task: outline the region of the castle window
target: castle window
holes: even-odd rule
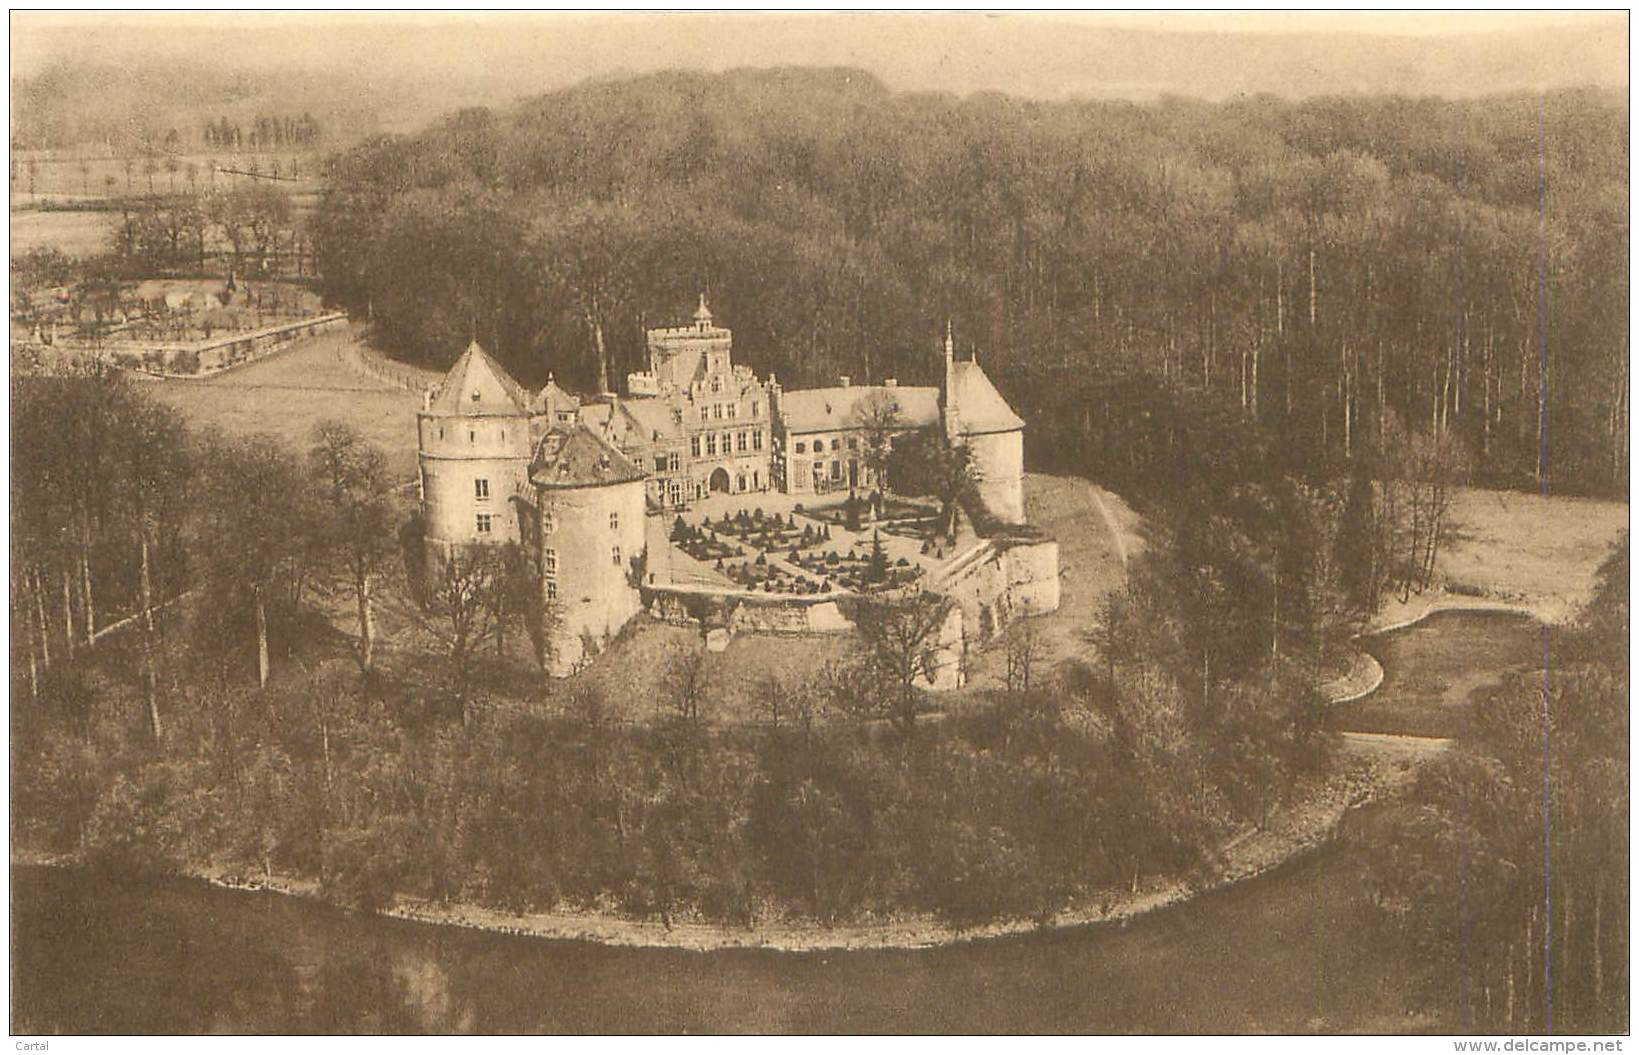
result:
[[[752,477],[752,483],[754,488],[760,488],[761,485],[760,480],[760,472],[756,470],[753,470]]]
[[[806,444],[803,442],[797,442],[795,448],[795,452],[798,454],[806,453]]]
[[[750,413],[753,418],[758,417],[760,413],[760,403],[757,401],[753,401],[750,406]]]
[[[839,439],[833,438],[831,442],[830,449],[834,452],[840,450],[841,442]]]
[[[555,532],[556,526],[556,520],[555,515],[552,511],[547,511],[542,514],[541,529],[543,535],[549,535]]]
[[[667,456],[667,469],[674,472],[679,470],[681,461],[680,456],[677,452],[670,452]]]
[[[667,464],[667,457],[663,454],[657,454],[654,458],[654,465],[655,471],[665,471]]]
[[[737,475],[737,490],[742,492],[746,490],[747,481],[744,472]]]
[[[476,516],[476,526],[478,534],[487,534],[491,533],[492,525],[492,514],[486,513],[478,513]]]
[[[853,451],[858,449],[858,441],[856,437],[849,437],[847,441],[847,446],[848,450]]]
[[[556,579],[545,579],[545,592],[546,598],[549,602],[558,600],[558,589]]]
[[[831,462],[831,476],[833,480],[839,480],[841,477],[841,472],[840,461],[833,459]]]
[[[722,404],[712,404],[712,418],[720,421],[723,416],[723,408]]]
[[[701,439],[699,435],[695,435],[690,437],[691,456],[697,458],[701,456]]]
[[[619,516],[618,512],[611,512],[609,516],[609,526],[611,531],[619,531]]]
[[[544,574],[551,576],[556,575],[558,570],[558,559],[555,549],[549,548],[543,550],[542,557]]]
[[[725,432],[721,434],[721,449],[724,454],[729,454],[732,450],[732,434]]]
[[[763,445],[762,434],[760,430],[752,432],[752,444],[754,450],[763,450]]]
[[[622,556],[620,547],[618,545],[611,547],[612,565],[619,566],[622,564]]]
[[[717,452],[717,434],[709,432],[706,436],[706,453],[714,456]]]
[[[748,437],[746,431],[742,431],[736,434],[736,449],[742,452],[748,450]]]
[[[471,393],[470,397],[472,402],[479,402],[481,398],[480,390],[474,389]]]
[[[476,430],[469,430],[469,443],[476,443]]]
[[[483,478],[474,479],[475,498],[478,500],[487,500],[490,496],[489,481]]]
[[[728,418],[733,419],[737,417],[737,404],[731,403],[726,405],[726,414]]]
[[[711,384],[711,390],[714,394],[722,391],[722,380],[720,376],[713,376]]]
[[[443,427],[438,428],[438,438],[442,441],[445,437],[445,431]]]

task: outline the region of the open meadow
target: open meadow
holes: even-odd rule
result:
[[[218,429],[231,436],[269,435],[286,442],[294,452],[304,452],[310,444],[315,426],[326,420],[343,419],[385,452],[394,479],[412,481],[416,470],[415,416],[421,404],[418,394],[368,376],[350,366],[344,352],[360,337],[355,333],[341,333],[309,339],[269,357],[206,379],[144,380],[142,389],[178,411],[197,429]]]
[[[1530,603],[1557,619],[1573,615],[1592,595],[1599,566],[1629,526],[1629,506],[1625,502],[1469,488],[1457,493],[1450,515],[1453,527],[1438,559],[1438,577],[1451,593]]]
[[[10,215],[10,255],[15,257],[35,249],[54,248],[69,256],[78,257],[92,256],[107,251],[119,214],[102,211],[36,210],[13,210]]]

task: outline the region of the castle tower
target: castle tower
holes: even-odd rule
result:
[[[967,445],[978,481],[978,501],[990,517],[1005,524],[1023,523],[1025,519],[1022,493],[1024,424],[994,386],[975,358],[963,361],[956,360],[950,327],[947,321],[944,355],[944,372],[940,390],[940,411],[946,438],[953,444]]]
[[[641,606],[637,585],[645,560],[645,472],[584,423],[549,428],[536,447],[530,468],[539,551],[536,556],[541,578],[544,636],[548,643],[548,671],[555,677],[570,674],[593,647],[617,633]]]
[[[529,499],[528,468],[530,458],[529,399],[524,389],[474,341],[455,363],[437,388],[428,392],[417,418],[421,505],[429,556],[441,559],[459,546],[478,544],[496,544],[519,541],[519,516],[515,499]]]

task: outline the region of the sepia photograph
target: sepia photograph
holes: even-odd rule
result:
[[[90,1036],[1029,1035],[1442,1038],[1440,1051],[1569,1034],[1619,1052],[1630,1023],[1630,15],[1627,10],[1129,11],[11,11],[9,98],[9,1030],[21,1052]]]

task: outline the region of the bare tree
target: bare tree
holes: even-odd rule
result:
[[[875,710],[903,727],[910,728],[915,723],[920,693],[918,682],[932,682],[937,675],[940,632],[949,614],[951,602],[934,594],[920,593],[901,598],[869,601],[861,606],[857,618],[858,628],[868,648],[867,669],[881,690],[875,696]]]
[[[1036,666],[1041,659],[1042,643],[1035,621],[1022,618],[1010,627],[1006,636],[1006,684],[1008,691],[1030,692]]]
[[[345,573],[354,592],[359,618],[358,662],[362,671],[372,671],[375,639],[373,584],[393,551],[391,488],[383,453],[344,422],[331,421],[319,424],[309,456],[310,468],[326,500],[321,508],[320,539],[324,552]]]
[[[848,424],[859,431],[862,443],[862,460],[869,473],[872,486],[885,487],[888,462],[895,434],[904,429],[900,405],[897,398],[888,390],[876,390],[861,398],[855,405]]]
[[[502,574],[497,554],[486,547],[474,547],[467,550],[457,550],[447,556],[438,575],[430,585],[425,611],[421,615],[420,622],[439,642],[448,664],[452,691],[461,708],[463,722],[470,720],[469,700],[475,656],[493,631],[493,604],[490,594],[496,589]]]
[[[681,644],[671,652],[666,661],[664,681],[666,706],[681,719],[691,724],[699,724],[709,685],[709,674],[706,654],[703,649]]]

